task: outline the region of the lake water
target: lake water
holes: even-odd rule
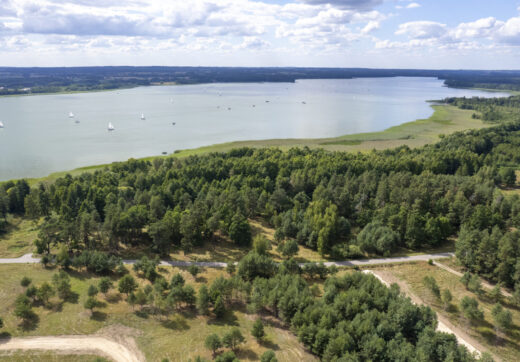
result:
[[[433,111],[426,101],[453,96],[505,96],[506,94],[443,87],[443,82],[432,78],[366,78],[346,80],[302,80],[295,83],[213,84],[201,85],[144,87],[109,92],[9,97],[0,98],[0,118],[5,126],[0,132],[0,180],[15,178],[44,176],[52,172],[90,165],[160,154],[164,151],[170,153],[176,150],[238,140],[281,138],[307,138],[330,137],[353,133],[384,130],[388,127],[430,116]],[[114,125],[115,131],[107,131],[108,121]],[[69,118],[69,112],[74,112],[75,118]],[[146,119],[140,120],[143,112]]]

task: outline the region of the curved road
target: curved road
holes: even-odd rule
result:
[[[103,337],[86,335],[88,336],[58,336],[30,337],[12,338],[0,339],[0,351],[25,350],[48,351],[58,351],[73,353],[91,353],[107,357],[116,362],[142,362],[144,359],[139,351],[132,351],[124,345]]]
[[[392,263],[398,263],[420,261],[425,261],[452,257],[455,253],[447,252],[443,253],[437,253],[398,257],[366,259],[342,261],[324,262],[325,266],[331,266],[333,265],[338,267],[351,266],[365,266]],[[166,266],[184,267],[194,265],[205,267],[210,267],[219,268],[228,266],[226,262],[218,262],[216,261],[208,262],[184,261],[164,260],[160,262],[160,264]],[[39,263],[41,258],[34,257],[30,253],[17,258],[0,258],[0,264],[12,264],[35,263]],[[123,260],[123,264],[134,264],[138,260],[132,260]],[[300,263],[300,266],[304,265],[306,263]]]

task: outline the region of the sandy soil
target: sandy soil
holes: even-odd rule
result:
[[[78,354],[87,352],[103,356],[117,362],[139,362],[146,361],[140,351],[102,336],[88,335],[90,336],[57,336],[35,337],[12,338],[0,339],[0,351],[23,350],[57,351]]]

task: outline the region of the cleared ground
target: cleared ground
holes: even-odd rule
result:
[[[70,362],[104,362],[109,360],[102,357],[97,357],[92,355],[80,354],[67,354],[65,353],[61,354],[57,352],[39,352],[17,351],[11,352],[5,352],[0,354],[0,362],[61,362],[65,361]]]

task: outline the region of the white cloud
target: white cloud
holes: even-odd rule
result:
[[[361,30],[361,32],[366,34],[378,29],[379,29],[380,25],[381,24],[377,21],[369,21],[365,27]]]
[[[409,4],[405,7],[408,9],[412,9],[421,7],[421,5],[415,2],[413,2]]]
[[[394,33],[397,35],[406,35],[410,38],[415,39],[421,39],[438,38],[442,36],[446,33],[447,29],[446,25],[437,22],[429,21],[412,21],[414,22],[409,22],[399,25],[398,30]]]
[[[360,10],[367,10],[372,9],[382,4],[384,0],[298,0],[304,3],[312,5],[324,5],[329,4],[333,6],[338,8]]]

